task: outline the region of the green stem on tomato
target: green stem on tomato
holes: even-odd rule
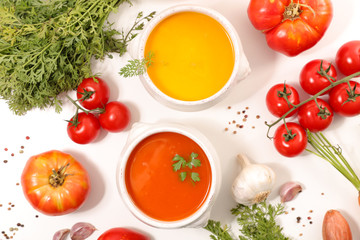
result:
[[[321,132],[317,133],[312,133],[307,129],[308,141],[310,145],[316,150],[314,151],[307,149],[305,150],[314,154],[330,163],[333,166],[345,177],[351,182],[356,189],[360,192],[360,180],[352,168],[343,155],[340,147],[336,147],[330,143],[330,142]]]
[[[98,108],[90,110],[88,110],[84,108],[80,105],[77,102],[67,95],[66,96],[70,101],[70,102],[74,104],[77,109],[78,112],[79,108],[81,110],[87,114],[90,113],[98,113],[100,114],[104,112],[105,110],[102,108]]]
[[[347,82],[348,84],[351,79],[360,75],[360,71],[345,77],[339,81],[331,82],[329,86],[320,91],[316,94],[301,102],[298,104],[292,106],[294,107],[290,109],[283,115],[274,122],[270,124],[269,125],[266,121],[265,123],[268,127],[267,136],[270,140],[271,138],[269,135],[270,129],[282,120],[286,120],[285,119],[287,116],[298,108],[306,103],[311,101],[315,99],[327,91],[335,87],[336,86],[346,82]],[[286,96],[285,99],[287,98]]]

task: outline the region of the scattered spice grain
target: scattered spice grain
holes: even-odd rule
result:
[[[25,139],[28,140],[31,138],[28,136],[27,135]]]
[[[299,222],[300,224],[301,219],[302,218],[298,216],[296,219],[298,224]]]

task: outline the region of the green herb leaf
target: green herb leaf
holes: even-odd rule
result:
[[[240,227],[240,231],[244,240],[256,240],[265,239],[288,240],[289,238],[284,236],[282,232],[283,228],[275,222],[276,217],[284,213],[284,206],[280,203],[275,205],[269,204],[264,201],[258,204],[255,204],[251,206],[246,206],[239,203],[235,208],[231,209],[232,214],[238,217],[237,221]]]
[[[126,78],[131,77],[142,75],[146,72],[147,67],[149,67],[151,66],[153,62],[154,54],[152,51],[150,51],[147,56],[146,58],[140,60],[138,59],[130,60],[129,59],[128,64],[121,68],[119,74],[124,77]]]
[[[174,172],[175,172],[181,169],[185,169],[187,166],[190,170],[191,169],[194,167],[192,166],[197,167],[201,166],[201,163],[199,159],[197,159],[198,155],[197,153],[191,153],[190,158],[190,159],[188,162],[181,156],[177,154],[173,157],[172,161],[176,161],[176,163],[172,164],[172,165]],[[195,172],[191,172],[191,178],[194,183],[195,183],[201,180],[200,179],[199,174]],[[187,176],[187,172],[184,171],[179,174],[181,182],[185,180]]]
[[[180,176],[180,180],[183,181],[186,179],[187,173],[188,172],[182,172],[178,175]]]
[[[191,180],[192,178],[193,182],[197,182],[201,180],[200,179],[199,174],[195,172],[191,172]]]
[[[181,169],[182,166],[183,168],[186,164],[186,160],[182,157],[177,154],[176,154],[172,160],[177,162],[172,165],[173,167],[173,169],[175,172]]]
[[[232,236],[230,234],[229,230],[230,230],[228,226],[226,225],[222,227],[220,221],[209,220],[207,224],[204,228],[205,229],[211,232],[214,235],[210,235],[210,238],[214,240],[233,240]]]
[[[255,204],[251,206],[246,206],[239,203],[235,208],[231,209],[231,213],[237,217],[237,222],[239,226],[241,235],[237,236],[241,240],[289,240],[289,238],[284,236],[282,232],[283,228],[276,223],[276,217],[284,213],[284,206],[280,203],[275,205],[269,204],[264,201],[258,204]],[[230,235],[230,230],[227,226],[221,227],[221,223],[213,220],[209,220],[207,226],[204,228],[214,234],[210,236],[211,239],[220,240],[231,240],[235,239]]]

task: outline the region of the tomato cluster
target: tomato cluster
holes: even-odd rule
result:
[[[335,67],[326,60],[316,59],[309,62],[302,68],[299,78],[300,85],[303,90],[311,96],[305,100],[300,102],[298,91],[292,86],[288,84],[276,84],[268,90],[266,97],[266,104],[269,111],[279,119],[272,124],[267,124],[270,128],[284,119],[284,123],[276,129],[273,139],[275,147],[280,154],[289,157],[293,157],[298,155],[304,151],[307,145],[307,136],[306,131],[315,132],[322,131],[329,127],[332,122],[335,113],[347,117],[355,116],[360,114],[360,88],[357,82],[351,78],[358,76],[360,71],[360,41],[352,41],[343,45],[338,51],[336,55],[336,65],[341,73],[348,76],[340,80],[337,79],[337,72]],[[294,115],[297,114],[297,122],[290,122],[286,123],[285,119]]]
[[[100,133],[101,128],[102,128],[110,132],[120,132],[126,128],[130,122],[131,114],[127,106],[119,101],[108,102],[110,94],[110,88],[104,80],[98,77],[92,78],[85,78],[77,88],[77,101],[70,100],[77,106],[76,114],[68,121],[67,132],[69,137],[75,142],[79,144],[86,144],[95,140]],[[80,108],[84,112],[77,113]],[[77,104],[78,101],[82,107]]]

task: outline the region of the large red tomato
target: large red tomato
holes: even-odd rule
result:
[[[53,216],[58,215],[62,215],[70,213],[78,209],[84,202],[87,198],[90,190],[90,180],[86,169],[76,160],[70,155],[60,151],[52,150],[31,157],[27,162],[23,170],[21,177],[21,181],[23,192],[26,198],[35,209],[44,214]]]
[[[312,47],[321,39],[328,27],[332,19],[333,13],[332,4],[330,0],[251,0],[247,10],[249,19],[255,28],[261,31],[266,35],[266,39],[269,47],[288,56],[295,56],[304,51]]]
[[[149,237],[142,234],[133,230],[127,229],[128,228],[123,228],[117,227],[119,228],[112,228],[103,233],[98,239],[99,240],[150,240],[150,238]]]
[[[322,131],[326,129],[332,122],[333,118],[333,111],[329,104],[325,101],[321,99],[317,99],[317,105],[314,99],[306,103],[299,108],[298,113],[298,120],[300,125],[305,129],[309,129],[309,131],[314,132]]]

